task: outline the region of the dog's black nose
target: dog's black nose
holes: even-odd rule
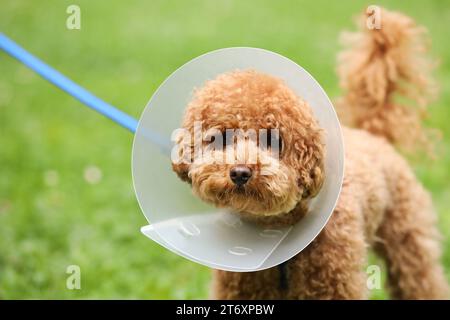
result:
[[[248,167],[244,165],[240,165],[233,167],[230,171],[230,177],[233,182],[234,183],[239,186],[243,185],[251,178],[252,174],[252,170]]]

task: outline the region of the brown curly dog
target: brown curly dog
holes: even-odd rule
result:
[[[368,30],[364,22],[360,32],[346,37],[351,44],[341,56],[339,73],[345,94],[337,103],[342,116],[352,128],[343,127],[345,147],[345,177],[338,203],[327,225],[312,243],[295,257],[280,266],[257,272],[238,272],[214,271],[213,297],[223,299],[368,299],[367,275],[364,269],[367,263],[368,248],[372,247],[387,262],[388,284],[392,298],[409,299],[435,299],[448,297],[448,286],[440,261],[439,235],[435,226],[436,218],[429,196],[415,177],[407,163],[394,148],[394,144],[409,146],[425,141],[426,136],[421,126],[418,108],[406,108],[395,99],[399,94],[416,104],[423,105],[429,95],[431,83],[427,77],[431,65],[421,54],[423,47],[423,31],[409,18],[401,14],[382,10],[381,29]],[[192,132],[196,121],[202,121],[205,136],[210,128],[224,134],[223,149],[214,151],[216,156],[225,157],[240,146],[225,136],[226,129],[278,129],[278,157],[274,157],[272,148],[266,148],[255,163],[248,164],[218,163],[192,157],[191,163],[173,164],[173,168],[180,178],[190,183],[195,194],[203,200],[220,207],[226,207],[257,223],[272,225],[294,224],[308,212],[308,201],[319,192],[325,174],[323,165],[325,148],[322,133],[309,106],[279,79],[251,70],[238,70],[217,76],[195,92],[194,98],[188,105],[182,126]],[[243,139],[249,150],[257,149],[258,145],[248,139]],[[191,140],[180,148],[181,155],[188,148],[194,148]]]

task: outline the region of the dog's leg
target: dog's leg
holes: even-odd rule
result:
[[[344,187],[337,206],[329,222],[317,238],[289,264],[289,298],[294,299],[367,299],[368,291],[366,282],[367,276],[363,269],[366,263],[367,247],[364,235],[363,218],[361,213],[356,207],[348,189]]]
[[[393,205],[386,213],[382,224],[376,235],[382,240],[375,246],[378,252],[386,259],[388,270],[388,284],[392,298],[403,299],[448,299],[448,285],[442,268],[440,264],[440,249],[438,240],[439,235],[435,226],[436,218],[431,203],[430,197],[412,175],[406,172],[397,178],[393,192]]]
[[[282,299],[282,290],[280,290],[280,278],[277,268],[272,268],[266,270],[254,272],[230,272],[218,270],[214,270],[213,277],[213,285],[211,298],[216,299]]]

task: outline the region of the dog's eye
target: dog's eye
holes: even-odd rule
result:
[[[233,144],[234,136],[233,134],[229,134],[229,135],[228,139],[227,136],[226,131],[223,131],[222,134],[222,138],[223,146],[224,148],[228,146],[229,145]]]
[[[224,131],[219,134],[221,135],[213,135],[208,138],[208,144],[210,145],[216,142],[216,140],[218,140],[217,143],[221,143],[223,147],[225,147],[230,144],[232,143],[233,136],[231,134],[230,137],[227,141],[226,132],[227,131]],[[219,141],[222,140],[221,142]]]
[[[280,154],[281,156],[281,152],[283,151],[283,141],[280,135],[278,138],[278,151]]]
[[[265,139],[263,141],[267,147],[269,149],[273,151],[271,152],[277,152],[281,153],[283,146],[283,142],[278,130],[268,129],[267,132]]]

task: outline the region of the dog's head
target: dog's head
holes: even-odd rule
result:
[[[209,203],[251,216],[274,216],[290,212],[300,203],[314,197],[320,189],[324,176],[323,168],[324,152],[322,133],[307,103],[298,97],[279,79],[251,70],[225,73],[210,81],[195,92],[194,97],[187,107],[180,132],[173,136],[178,145],[177,160],[173,161],[173,168],[180,178],[191,183],[194,194]]]

